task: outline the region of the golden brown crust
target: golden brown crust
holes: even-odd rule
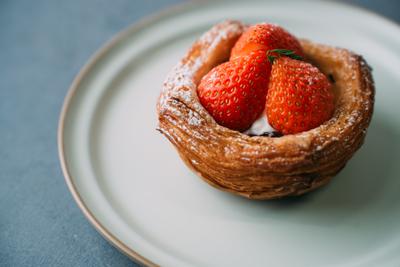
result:
[[[184,162],[209,184],[220,189],[253,199],[270,199],[290,195],[299,195],[315,189],[328,182],[334,175],[340,171],[362,144],[373,113],[374,93],[374,86],[369,67],[363,58],[347,50],[319,44],[304,40],[301,42],[307,58],[316,65],[326,74],[331,74],[335,80],[334,88],[336,100],[336,108],[332,118],[317,128],[302,133],[275,138],[258,136],[253,137],[228,129],[217,124],[199,102],[195,88],[203,75],[216,65],[228,59],[230,50],[245,28],[242,23],[234,21],[226,21],[215,26],[200,38],[168,76],[158,102],[159,129],[175,146]]]

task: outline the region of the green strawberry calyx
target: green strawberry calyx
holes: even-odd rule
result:
[[[273,64],[274,60],[278,57],[285,56],[286,56],[293,59],[299,60],[303,60],[303,58],[295,53],[293,50],[283,49],[273,49],[267,51],[267,56],[270,63]],[[274,54],[276,54],[275,55],[271,55]],[[276,55],[277,54],[277,56]]]

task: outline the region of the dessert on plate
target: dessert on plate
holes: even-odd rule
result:
[[[237,21],[226,21],[214,26],[196,41],[167,77],[157,104],[159,124],[158,130],[167,137],[176,148],[183,161],[204,180],[216,188],[253,199],[270,199],[309,192],[325,184],[340,171],[363,143],[373,113],[374,95],[374,85],[371,74],[371,69],[362,57],[348,50],[298,39],[279,25],[262,23],[249,26]]]

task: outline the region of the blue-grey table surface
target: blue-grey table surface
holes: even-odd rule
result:
[[[122,29],[144,17],[183,0],[153,0],[149,1],[129,0],[85,0],[53,1],[49,0],[25,1],[0,0],[0,266],[138,266],[101,237],[85,218],[75,203],[65,184],[60,168],[57,151],[56,136],[59,115],[63,100],[71,82],[80,69],[93,53],[106,41]],[[367,8],[400,23],[400,1],[353,0],[347,1]]]

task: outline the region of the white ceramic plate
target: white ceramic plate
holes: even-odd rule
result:
[[[400,126],[400,74],[400,28],[391,22],[362,10],[330,2],[248,2],[242,1],[232,3],[220,2],[204,4],[192,4],[169,11],[128,29],[103,48],[88,64],[76,79],[66,99],[60,122],[59,135],[59,146],[61,161],[68,185],[81,209],[98,230],[112,243],[134,259],[148,265],[181,266],[400,266],[400,196],[399,140]],[[164,77],[195,39],[213,24],[226,18],[233,18],[250,22],[269,21],[281,24],[297,35],[320,42],[349,48],[363,55],[372,67],[377,89],[375,112],[365,145],[330,184],[317,192],[298,198],[276,201],[251,201],[216,190],[199,179],[184,166],[171,144],[155,130],[157,121],[155,105]]]

